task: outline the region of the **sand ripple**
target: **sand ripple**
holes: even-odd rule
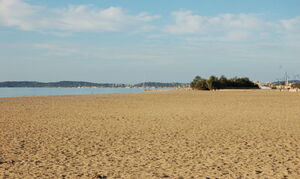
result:
[[[222,91],[214,92],[171,91],[167,92],[155,92],[128,94],[73,96],[28,97],[18,98],[0,98],[0,178],[137,178],[234,178],[300,178],[300,93],[285,93],[266,91]]]

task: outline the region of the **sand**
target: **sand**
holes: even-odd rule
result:
[[[183,91],[149,92],[130,94],[118,94],[67,96],[0,98],[0,178],[134,178],[138,179],[149,178],[275,178],[300,178],[300,93],[255,90],[257,91],[227,91],[207,92]]]

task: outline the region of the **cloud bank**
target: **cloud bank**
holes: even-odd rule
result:
[[[155,28],[156,33],[164,34],[185,37],[181,39],[192,41],[230,41],[234,42],[243,41],[247,41],[268,40],[276,38],[287,39],[297,45],[300,38],[300,16],[288,19],[281,19],[274,21],[265,21],[262,14],[232,14],[228,13],[211,16],[204,16],[188,10],[176,11],[171,13],[173,21],[168,24],[163,24],[155,23],[155,19],[162,18],[158,15],[151,15],[147,12],[143,12],[136,14],[130,14],[120,7],[101,8],[90,5],[74,5],[62,8],[52,8],[33,5],[23,0],[0,0],[0,26],[13,27],[22,30],[30,31],[59,33],[62,32],[102,32],[139,31],[150,31]]]
[[[281,36],[292,35],[295,37],[296,33],[300,31],[300,17],[297,17],[285,20],[281,20],[274,22],[270,22],[263,19],[262,15],[254,14],[221,14],[214,16],[203,16],[195,14],[191,11],[178,11],[171,13],[174,20],[173,24],[167,25],[164,29],[164,31],[175,35],[193,35],[199,38],[185,38],[188,40],[207,40],[230,41],[241,41],[264,40],[277,35]]]
[[[101,32],[112,31],[119,31],[130,28],[142,29],[150,22],[158,18],[158,15],[149,15],[145,12],[135,15],[131,15],[127,13],[120,7],[112,7],[101,9],[88,5],[69,6],[65,8],[49,9],[45,7],[37,6],[32,5],[21,0],[0,0],[0,25],[5,26],[11,26],[16,27],[22,30],[39,31],[76,31],[74,32],[89,31]]]

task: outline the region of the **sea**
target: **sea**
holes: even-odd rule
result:
[[[140,92],[144,91],[144,88],[0,88],[0,97],[11,97],[32,96],[38,96],[59,95],[74,95],[93,94],[99,94],[120,93],[129,93]]]

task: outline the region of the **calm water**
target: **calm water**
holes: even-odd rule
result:
[[[116,93],[126,93],[137,92],[141,92],[145,89],[139,88],[0,88],[0,97],[8,97],[29,96],[36,96],[57,95],[71,95],[90,94],[95,94]]]

